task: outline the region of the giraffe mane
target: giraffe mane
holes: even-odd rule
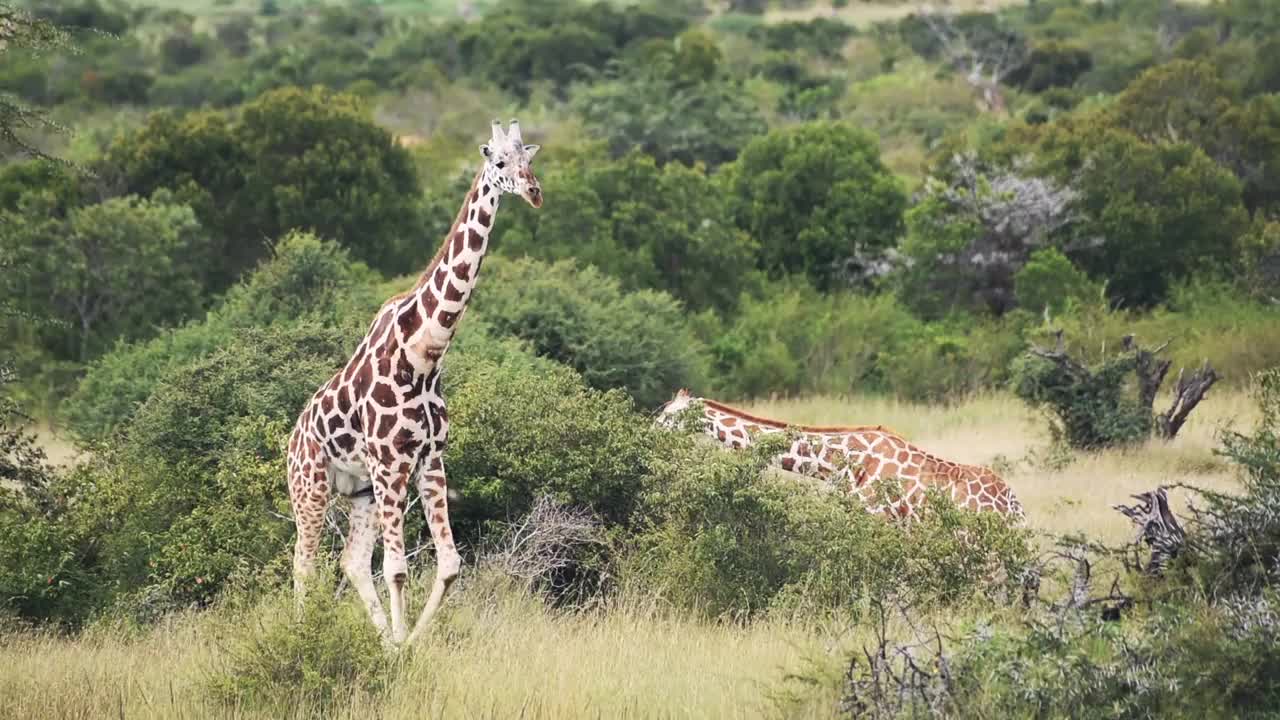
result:
[[[379,313],[389,305],[400,301],[412,295],[429,282],[439,263],[443,258],[456,231],[465,218],[469,204],[464,201],[450,229],[433,257],[412,287],[391,297],[380,306]],[[478,186],[484,171],[483,167],[477,173],[468,192],[468,199]]]
[[[752,414],[735,407],[711,399],[703,398],[701,400],[705,406],[711,407],[731,414],[754,423],[782,429],[793,428],[804,432],[823,433],[832,433],[870,431],[882,432],[904,438],[902,434],[884,425],[819,426],[788,423]]]

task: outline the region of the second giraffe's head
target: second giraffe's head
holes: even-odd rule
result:
[[[504,132],[499,121],[493,121],[490,141],[479,148],[486,160],[485,177],[502,192],[519,195],[535,208],[541,207],[543,198],[540,186],[530,167],[531,161],[539,149],[538,145],[523,145],[519,123],[513,119],[508,130]]]

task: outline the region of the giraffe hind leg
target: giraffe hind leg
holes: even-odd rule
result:
[[[311,477],[307,476],[297,462],[289,462],[289,482],[292,509],[297,533],[294,552],[293,573],[295,592],[300,602],[305,593],[307,581],[313,575],[316,554],[323,535],[325,514],[327,506],[327,492],[321,492],[319,488],[312,487]]]
[[[389,639],[387,619],[372,576],[372,554],[378,538],[378,528],[375,502],[370,488],[357,494],[351,498],[350,524],[348,538],[342,554],[341,563],[347,578],[363,602],[374,625],[385,638]]]

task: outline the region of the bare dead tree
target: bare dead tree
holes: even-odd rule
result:
[[[1148,563],[1143,563],[1140,558],[1133,564],[1144,573],[1155,576],[1162,575],[1167,566],[1182,550],[1186,542],[1186,535],[1169,506],[1166,488],[1162,485],[1153,490],[1131,496],[1140,502],[1135,505],[1114,504],[1113,508],[1130,519],[1138,529],[1132,545],[1136,548],[1144,544],[1152,549]]]
[[[559,597],[572,589],[572,576],[592,549],[605,545],[604,525],[598,516],[588,509],[563,505],[547,494],[535,499],[531,509],[523,518],[509,525],[494,549],[485,557],[485,562],[532,588],[540,587]]]
[[[948,64],[963,74],[966,80],[978,94],[981,104],[986,111],[1001,114],[1008,112],[1001,83],[1026,62],[1029,54],[1024,40],[1010,32],[985,32],[967,31],[959,26],[951,8],[938,9],[927,4],[918,15],[942,46],[944,56]]]
[[[845,691],[839,703],[839,710],[851,717],[877,720],[904,717],[947,717],[953,704],[953,683],[949,659],[944,650],[942,637],[936,628],[924,629],[912,621],[909,611],[899,602],[892,600],[876,605],[877,617],[874,643],[864,645],[861,652],[853,654],[846,672]],[[905,641],[898,641],[889,630],[890,616],[901,618],[909,628],[911,637]]]
[[[1015,306],[1013,277],[1026,263],[1033,251],[1050,245],[1055,234],[1082,219],[1077,204],[1079,193],[1073,187],[1031,174],[1028,158],[1019,159],[1004,167],[992,167],[982,162],[974,151],[953,155],[946,168],[945,179],[929,178],[920,197],[940,201],[947,209],[943,223],[959,217],[976,222],[977,230],[967,247],[932,258],[934,262],[952,268],[968,280],[965,290],[998,314]],[[943,274],[951,278],[955,271]]]
[[[1121,343],[1122,357],[1104,362],[1098,369],[1091,369],[1073,358],[1066,352],[1061,331],[1056,332],[1056,347],[1051,350],[1034,346],[1028,350],[1030,355],[1049,361],[1055,366],[1056,374],[1042,378],[1044,396],[1053,398],[1068,423],[1075,422],[1097,423],[1102,418],[1094,417],[1098,412],[1143,414],[1144,422],[1149,418],[1151,432],[1165,440],[1174,439],[1190,414],[1220,377],[1206,360],[1199,369],[1187,374],[1184,369],[1180,370],[1174,390],[1174,398],[1168,410],[1158,414],[1154,409],[1155,400],[1172,364],[1171,360],[1157,358],[1172,342],[1167,341],[1153,349],[1146,349],[1137,344],[1132,334],[1124,336]],[[1137,397],[1132,409],[1122,408],[1120,378],[1131,370],[1137,385]],[[1085,396],[1093,399],[1095,405],[1111,405],[1107,407],[1092,407],[1088,413],[1075,411],[1069,404]],[[1081,431],[1080,436],[1091,434]]]

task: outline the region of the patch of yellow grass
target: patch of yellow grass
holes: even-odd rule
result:
[[[1133,448],[1071,454],[1064,468],[1045,461],[1050,445],[1046,419],[1009,394],[985,394],[949,407],[925,406],[882,397],[822,398],[760,402],[748,408],[751,412],[789,422],[827,425],[884,424],[930,452],[953,461],[997,466],[1022,501],[1032,527],[1054,533],[1085,532],[1096,539],[1113,542],[1127,539],[1132,532],[1128,520],[1112,509],[1110,505],[1130,501],[1130,495],[1164,484],[1185,483],[1217,490],[1230,490],[1238,486],[1233,469],[1213,453],[1218,429],[1230,424],[1243,431],[1253,424],[1257,411],[1244,390],[1214,390],[1192,414],[1187,424],[1171,443],[1154,439]],[[1187,492],[1178,489],[1171,492],[1176,511],[1185,511]],[[1168,398],[1161,398],[1156,407],[1167,407]]]
[[[457,594],[420,645],[402,656],[390,687],[382,697],[357,696],[329,708],[316,708],[299,699],[286,717],[367,718],[754,718],[777,715],[773,693],[786,675],[828,665],[848,649],[847,633],[781,622],[762,621],[748,626],[709,623],[636,608],[573,615],[550,610],[529,595],[507,589],[494,592],[472,586]],[[106,630],[70,640],[43,633],[10,635],[0,645],[0,718],[118,718],[282,717],[278,710],[222,706],[208,693],[208,678],[227,660],[221,638],[230,626],[254,622],[256,609],[188,615],[136,636]],[[806,708],[788,707],[788,717],[829,717],[836,698],[806,697]]]
[[[765,22],[806,21],[821,17],[834,18],[858,26],[891,20],[896,20],[921,11],[928,3],[907,1],[867,2],[852,0],[843,8],[836,8],[827,0],[819,0],[806,8],[773,8],[765,14]],[[1025,5],[1027,0],[952,0],[945,5],[956,12],[993,12],[1006,7]]]

